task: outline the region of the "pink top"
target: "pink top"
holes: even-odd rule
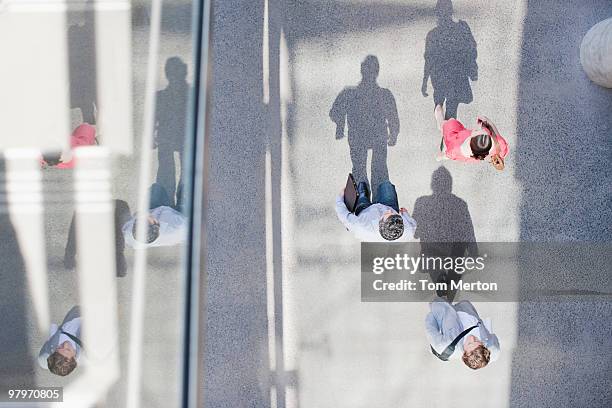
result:
[[[83,123],[76,128],[72,133],[70,139],[71,151],[81,146],[90,146],[96,144],[96,128],[88,123]],[[69,169],[74,168],[75,164],[75,160],[73,157],[70,161],[66,162],[61,162],[54,167],[62,169]],[[45,163],[41,157],[41,165]]]
[[[461,148],[462,144],[472,135],[472,130],[464,127],[462,123],[455,119],[448,119],[443,126],[443,136],[446,149],[445,153],[448,158],[454,160],[470,162],[481,162],[473,157],[467,157],[462,153]],[[498,152],[495,143],[489,153],[489,156],[493,154],[499,153],[500,157],[505,158],[507,155],[509,150],[507,142],[499,133],[497,139],[501,152]]]

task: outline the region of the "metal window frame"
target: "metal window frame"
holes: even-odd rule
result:
[[[206,317],[206,273],[205,269],[206,251],[206,228],[207,214],[205,201],[207,190],[208,139],[210,100],[209,86],[211,73],[209,69],[212,4],[211,0],[194,0],[192,20],[194,66],[194,78],[188,105],[189,109],[188,117],[184,166],[187,174],[183,187],[188,198],[186,212],[190,221],[187,243],[184,254],[185,285],[183,354],[181,407],[203,407],[202,395],[204,375],[204,348]]]

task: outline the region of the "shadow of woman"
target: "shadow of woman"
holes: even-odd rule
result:
[[[467,256],[478,256],[478,246],[476,242],[472,219],[466,202],[452,193],[452,177],[449,171],[444,167],[440,167],[432,173],[431,187],[433,194],[417,198],[414,207],[413,218],[418,222],[414,237],[420,239],[422,255],[433,257],[448,257],[455,258]],[[457,281],[462,277],[453,271],[439,270],[429,270],[431,282],[449,282],[452,280]],[[453,300],[455,292],[447,291],[449,301]]]
[[[457,117],[457,112],[459,103],[470,104],[473,99],[470,80],[474,81],[478,80],[477,45],[468,24],[462,20],[455,22],[452,17],[453,7],[451,0],[438,0],[435,11],[437,16],[437,26],[427,34],[424,58],[424,71],[421,91],[424,97],[428,97],[427,86],[430,77],[433,89],[434,106],[446,103],[446,119]]]

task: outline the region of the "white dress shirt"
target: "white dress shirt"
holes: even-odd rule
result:
[[[141,247],[173,246],[185,242],[187,231],[187,217],[170,207],[165,206],[161,206],[149,211],[149,215],[159,222],[159,235],[156,240],[148,244],[137,242],[134,238],[132,232],[133,226],[137,216],[132,216],[124,225],[122,229],[126,244],[134,248]]]
[[[457,314],[462,326],[462,331],[472,326],[478,325],[479,321],[472,315],[462,311],[458,311]],[[468,335],[472,335],[476,337],[480,342],[482,339],[480,331],[480,327],[476,327],[470,331],[467,335],[463,337],[460,341],[461,350],[463,350],[463,345]]]
[[[344,202],[343,196],[339,195],[336,200],[336,212],[338,217],[345,227],[355,235],[360,240],[366,242],[397,242],[408,241],[413,239],[416,228],[416,221],[406,213],[400,213],[403,220],[404,228],[404,233],[400,238],[394,241],[388,241],[381,236],[379,230],[379,222],[385,212],[390,210],[397,214],[393,208],[379,203],[371,205],[359,213],[359,216],[349,212]]]
[[[77,333],[79,333],[80,328],[81,324],[81,319],[82,318],[78,317],[67,322],[63,325],[62,330],[78,338]],[[60,345],[67,341],[73,348],[76,352],[75,360],[78,362],[80,358],[81,351],[81,347],[73,340],[64,333],[60,333],[58,345]],[[52,338],[59,329],[59,325],[52,323],[50,329],[49,334],[49,338]]]

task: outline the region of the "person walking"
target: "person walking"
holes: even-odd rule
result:
[[[42,368],[47,369],[55,375],[66,376],[74,371],[81,356],[83,345],[81,341],[81,323],[80,310],[79,306],[74,306],[66,315],[61,325],[51,324],[48,338],[40,350],[38,360],[39,364]]]
[[[122,226],[122,231],[126,244],[134,248],[139,247],[144,247],[172,246],[184,243],[186,239],[188,223],[186,217],[178,211],[181,207],[172,207],[170,198],[166,190],[159,183],[154,183],[150,188],[150,207],[149,211],[146,215],[146,229],[143,242],[136,240],[139,214],[135,214]]]
[[[493,167],[500,171],[505,168],[505,158],[509,152],[508,142],[501,136],[497,128],[488,118],[480,115],[477,119],[477,128],[473,129],[468,129],[459,121],[453,118],[446,120],[444,118],[444,111],[442,105],[437,105],[434,111],[434,115],[439,129],[441,131],[442,139],[440,145],[440,153],[438,160],[448,159],[467,162],[478,162],[483,161],[488,157]]]
[[[408,241],[413,238],[416,227],[416,223],[405,208],[399,208],[398,200],[395,187],[388,179],[378,186],[376,199],[372,203],[369,190],[366,182],[360,182],[357,189],[359,196],[354,214],[348,210],[344,201],[344,189],[336,199],[336,214],[343,225],[359,239],[366,242]]]
[[[474,370],[482,368],[488,365],[490,361],[494,361],[498,359],[500,352],[499,340],[485,325],[472,304],[466,300],[453,305],[442,298],[438,297],[430,303],[430,311],[425,320],[426,333],[430,343],[433,354],[444,361],[461,357],[465,365]]]

